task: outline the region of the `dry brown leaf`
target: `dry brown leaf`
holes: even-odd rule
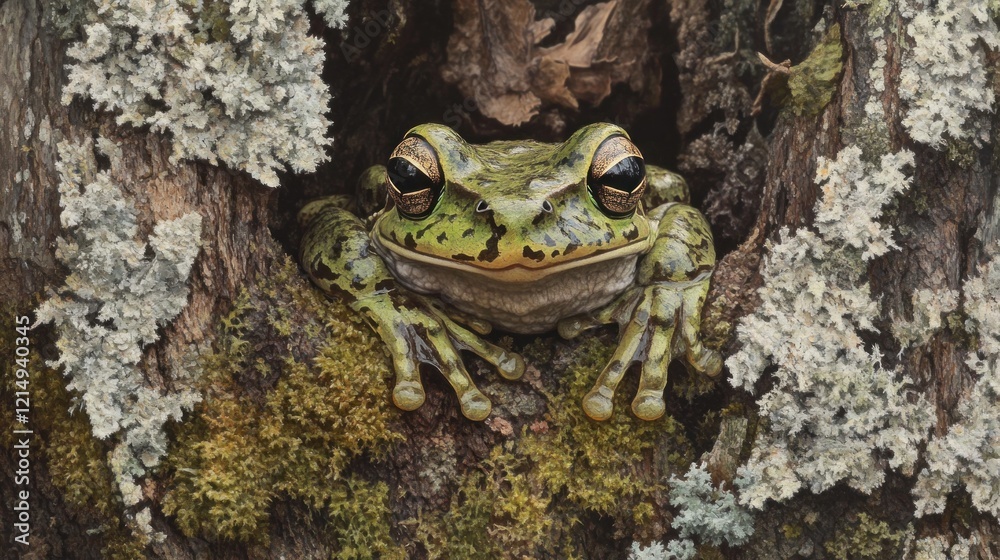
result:
[[[455,29],[448,43],[448,61],[442,70],[443,78],[458,85],[463,94],[473,99],[484,114],[506,124],[516,125],[527,121],[536,114],[542,101],[530,91],[529,69],[526,63],[530,60],[535,38],[544,28],[535,25],[535,9],[528,0],[455,0]]]
[[[558,61],[545,57],[538,61],[536,70],[533,74],[532,83],[533,89],[542,100],[549,103],[577,109],[578,105],[576,99],[567,87],[566,83],[570,76],[570,67],[566,62]]]
[[[582,102],[593,107],[609,96],[615,83],[626,83],[635,91],[645,92],[651,88],[658,99],[659,69],[648,65],[648,20],[643,16],[650,0],[631,2],[613,0],[585,7],[576,17],[573,29],[562,42],[550,47],[539,47],[540,42],[550,34],[557,22],[552,18],[535,19],[535,7],[527,0],[455,0],[455,29],[448,45],[448,60],[442,71],[443,78],[458,86],[461,92],[473,101],[483,114],[507,125],[519,125],[531,119],[546,105],[577,110]]]
[[[567,63],[570,67],[581,68],[588,68],[594,63],[599,47],[603,39],[605,29],[612,11],[618,5],[618,0],[588,6],[576,17],[574,30],[566,38],[565,42],[550,48],[544,48],[538,49],[539,56]]]

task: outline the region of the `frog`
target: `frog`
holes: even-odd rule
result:
[[[640,363],[638,389],[630,407],[636,418],[654,421],[666,412],[667,365],[679,357],[690,371],[715,377],[723,365],[719,352],[706,345],[701,334],[701,314],[717,259],[707,219],[689,203],[688,185],[680,175],[647,163],[623,127],[606,122],[583,126],[562,143],[502,140],[472,145],[447,125],[423,124],[409,130],[383,165],[370,166],[359,179],[357,209],[352,213],[350,197],[332,196],[310,202],[298,213],[301,226],[300,261],[311,281],[330,297],[339,298],[364,317],[386,346],[396,377],[391,399],[400,410],[413,411],[426,401],[420,365],[436,368],[454,389],[463,416],[476,422],[488,418],[493,404],[471,378],[460,352],[475,353],[509,381],[519,379],[527,369],[523,356],[488,339],[493,330],[532,335],[555,331],[568,341],[603,325],[618,325],[618,345],[581,404],[585,414],[597,422],[613,415],[615,390],[633,364]]]

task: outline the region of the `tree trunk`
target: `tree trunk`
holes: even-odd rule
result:
[[[148,385],[168,393],[178,388],[177,365],[197,355],[201,403],[167,428],[171,443],[166,456],[141,479],[142,505],[125,506],[109,464],[117,436],[98,441],[62,375],[43,362],[58,358],[55,329],[42,325],[31,332],[31,485],[16,484],[15,425],[1,435],[0,527],[14,527],[18,490],[30,489],[30,546],[6,540],[4,558],[292,558],[439,557],[628,558],[631,545],[682,538],[676,520],[682,509],[670,490],[694,462],[706,461],[715,483],[728,490],[768,426],[755,399],[776,383],[765,374],[753,394],[730,385],[728,371],[711,383],[673,364],[665,418],[649,424],[625,412],[638,376],[626,377],[613,418],[601,424],[585,419],[578,404],[617,341],[610,329],[567,342],[558,338],[492,335],[494,342],[524,354],[529,370],[520,382],[503,382],[485,362],[467,358],[470,371],[495,407],[483,424],[463,419],[450,387],[433,371],[422,371],[428,401],[414,413],[390,407],[391,364],[364,325],[338,302],[323,300],[293,263],[298,240],[295,212],[312,197],[348,193],[365,167],[382,161],[411,125],[444,121],[472,142],[517,138],[560,140],[585,123],[601,120],[622,124],[650,162],[679,169],[713,227],[720,259],[705,312],[704,335],[728,357],[741,349],[735,325],[758,309],[766,276],[762,263],[783,229],[815,228],[821,158],[834,161],[848,145],[873,153],[915,152],[911,187],[886,208],[898,248],[867,262],[863,277],[882,306],[876,329],[864,338],[935,410],[934,437],[946,436],[977,378],[965,360],[976,347],[975,334],[952,324],[909,348],[893,336],[893,324],[914,316],[912,294],[921,289],[964,291],[1000,235],[996,199],[1000,178],[1000,116],[974,113],[989,138],[982,143],[952,140],[939,149],[914,141],[904,123],[910,106],[898,91],[905,60],[914,47],[899,6],[848,8],[837,2],[650,2],[646,0],[493,2],[487,0],[352,2],[346,31],[327,30],[316,16],[312,28],[327,41],[326,81],[334,89],[331,161],[312,175],[283,175],[280,189],[263,187],[246,174],[200,162],[170,163],[170,139],[93,112],[88,101],[61,104],[66,48],[37,0],[0,2],[0,102],[6,111],[0,130],[0,349],[15,356],[14,322],[60,289],[68,272],[55,255],[61,235],[57,144],[105,136],[121,145],[120,165],[102,166],[136,206],[142,241],[161,223],[195,211],[202,217],[201,248],[191,273],[187,306],[144,351],[139,367]],[[912,490],[917,474],[891,470],[884,483],[867,495],[840,484],[818,494],[805,490],[753,512],[755,534],[740,546],[696,538],[700,558],[903,558],[913,554],[915,540],[943,535],[949,546],[977,534],[971,558],[999,557],[997,520],[956,487],[944,513],[917,517]],[[824,43],[840,54],[820,69],[804,64]],[[142,507],[150,508],[155,536],[136,532],[134,518]],[[5,365],[1,402],[15,403],[14,367]],[[992,89],[1000,91],[996,53],[986,49]],[[810,88],[804,98],[789,82],[804,76]],[[876,103],[884,115],[874,125],[867,104]],[[926,466],[926,437],[915,471]]]
[[[0,100],[5,108],[0,155],[0,254],[0,300],[4,312],[4,354],[14,357],[13,332],[15,316],[28,315],[62,283],[65,271],[55,257],[56,241],[61,235],[56,145],[65,140],[77,142],[101,135],[120,144],[123,163],[112,170],[114,180],[136,204],[142,240],[151,234],[154,224],[194,211],[203,217],[201,249],[190,277],[190,295],[184,311],[164,330],[160,342],[146,349],[140,367],[152,387],[166,387],[174,367],[192,348],[211,344],[219,314],[227,311],[247,278],[262,274],[283,254],[269,234],[276,194],[245,176],[204,164],[171,164],[169,142],[154,134],[116,126],[109,115],[95,115],[87,103],[62,104],[65,41],[61,41],[39,2],[17,0],[0,4],[0,26],[7,38],[0,49]],[[58,357],[51,331],[43,326],[33,330],[29,347],[33,361],[31,381],[32,404],[28,428],[36,430],[31,440],[30,546],[25,547],[6,537],[3,556],[31,558],[101,557],[109,536],[119,531],[117,521],[111,526],[92,509],[66,504],[66,486],[53,485],[52,463],[67,459],[53,452],[70,425],[89,432],[84,413],[76,409],[72,425],[70,404],[57,371],[46,368],[40,362]],[[4,474],[2,524],[11,529],[15,520],[14,504],[17,492],[26,486],[13,486],[16,457],[11,450],[12,407],[4,431],[5,452],[0,460]],[[4,364],[3,402],[14,404],[14,364]],[[93,439],[92,456],[104,461],[109,444]],[[61,452],[78,453],[72,444]]]

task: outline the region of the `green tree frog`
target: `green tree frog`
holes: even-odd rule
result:
[[[587,416],[599,421],[611,417],[615,389],[632,363],[641,362],[639,388],[631,407],[637,418],[652,420],[664,414],[668,363],[680,356],[696,372],[715,376],[721,368],[721,355],[703,345],[700,335],[701,312],[716,259],[711,232],[704,217],[688,204],[687,184],[676,174],[646,164],[623,128],[602,122],[582,128],[561,144],[526,141],[497,141],[481,145],[469,144],[446,125],[426,124],[411,129],[390,156],[386,166],[371,167],[360,180],[362,199],[375,200],[380,192],[385,206],[365,221],[345,210],[340,196],[311,202],[299,213],[304,229],[300,261],[314,283],[330,295],[342,297],[357,311],[365,315],[389,349],[397,378],[391,398],[400,409],[415,410],[426,399],[418,365],[427,363],[440,371],[456,391],[463,415],[472,420],[486,419],[492,402],[477,388],[464,366],[459,351],[472,351],[493,365],[504,378],[518,379],[526,367],[521,357],[482,338],[494,327],[514,333],[543,333],[554,329],[568,339],[600,324],[619,324],[619,346],[582,403]]]

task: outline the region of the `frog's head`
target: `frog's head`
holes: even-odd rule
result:
[[[372,234],[380,248],[396,258],[487,275],[500,281],[523,282],[580,266],[646,252],[653,238],[640,199],[647,183],[642,156],[620,127],[602,123],[583,127],[562,144],[546,144],[529,141],[503,141],[471,146],[447,126],[429,124],[412,128],[390,157],[386,175],[388,202],[376,221]]]

